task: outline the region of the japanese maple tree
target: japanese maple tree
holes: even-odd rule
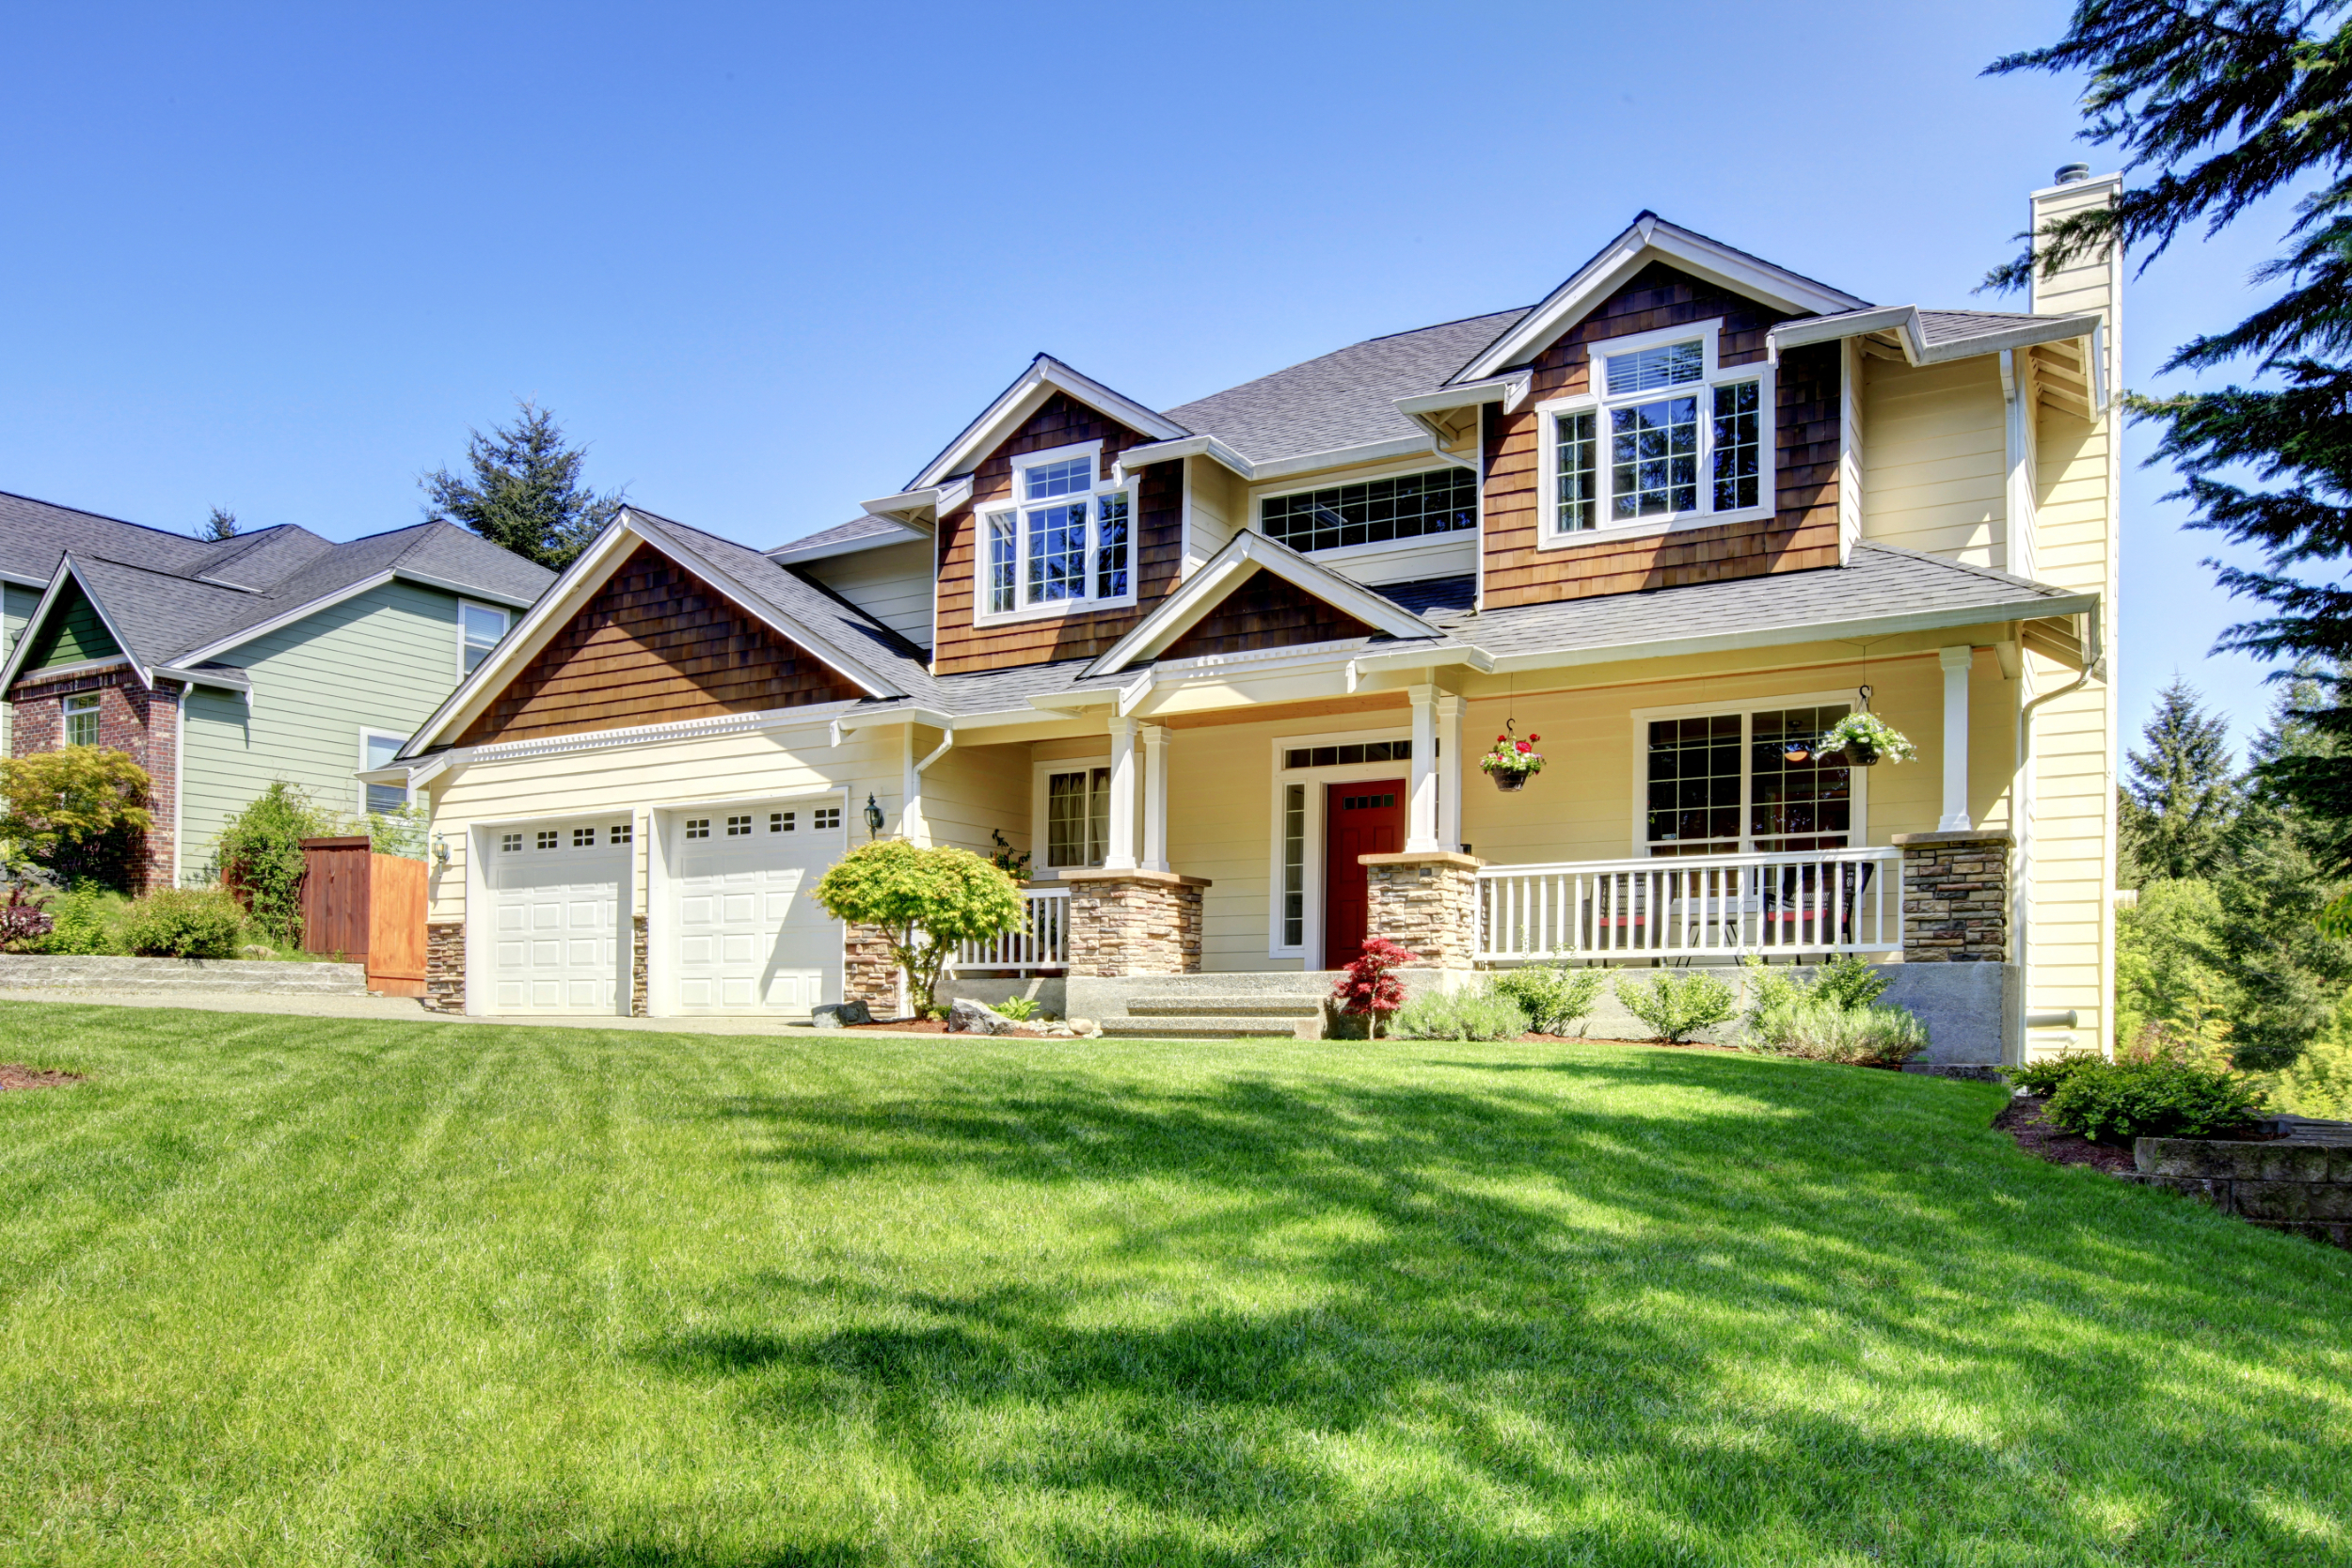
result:
[[[1399,966],[1421,962],[1421,956],[1383,938],[1367,938],[1358,958],[1346,964],[1331,996],[1342,1004],[1344,1014],[1369,1017],[1370,1037],[1378,1037],[1381,1018],[1403,1007],[1406,998],[1403,984],[1391,972]]]

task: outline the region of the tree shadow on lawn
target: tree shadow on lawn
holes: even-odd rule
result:
[[[1395,1551],[1413,1560],[1541,1560],[1555,1554],[1799,1561],[1871,1549],[1965,1546],[1982,1561],[2039,1562],[2121,1549],[2137,1559],[2306,1560],[2314,1544],[2255,1496],[2249,1477],[2319,1518],[2344,1516],[2343,1364],[2314,1366],[2352,1325],[2341,1259],[2098,1176],[2040,1165],[1983,1128],[1995,1102],[1979,1089],[1808,1067],[1630,1051],[1540,1062],[1423,1062],[1395,1082],[1246,1070],[1176,1088],[1093,1070],[947,1065],[917,1093],[738,1098],[718,1108],[754,1135],[756,1166],[805,1189],[850,1178],[970,1204],[976,1174],[1020,1195],[1050,1193],[1077,1230],[1063,1254],[1028,1265],[894,1255],[886,1270],[761,1271],[738,1281],[643,1354],[673,1374],[735,1387],[743,1419],[771,1432],[861,1429],[944,1500],[963,1497],[1124,1499],[1118,1529],[1039,1522],[1061,1561],[1340,1560]]]

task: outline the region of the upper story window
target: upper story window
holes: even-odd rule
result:
[[[1762,363],[1724,368],[1718,362],[1716,324],[1594,344],[1588,391],[1542,404],[1543,464],[1550,481],[1549,535],[1555,543],[1606,528],[1766,514],[1772,507],[1771,448],[1772,371]]]
[[[1112,606],[1135,602],[1133,525],[1136,497],[1133,482],[1114,484],[1102,476],[1100,442],[1027,455],[1014,460],[1010,508],[982,512],[979,531],[985,568],[979,602],[982,616]]]
[[[511,623],[508,611],[497,607],[460,601],[462,673],[469,675],[502,638]]]
[[[64,744],[68,746],[98,746],[101,741],[101,699],[97,693],[66,696],[62,705]]]
[[[1478,521],[1478,477],[1466,467],[1451,467],[1263,499],[1260,508],[1261,528],[1267,535],[1304,552],[1395,542],[1476,528]]]

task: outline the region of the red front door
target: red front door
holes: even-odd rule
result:
[[[1367,875],[1358,859],[1361,854],[1399,852],[1404,843],[1406,784],[1402,780],[1332,784],[1327,787],[1326,880],[1324,910],[1324,968],[1339,969],[1359,956],[1367,933]]]

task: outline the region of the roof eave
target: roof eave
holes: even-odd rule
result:
[[[922,491],[972,467],[1003,438],[1009,428],[1024,420],[1054,391],[1063,391],[1154,441],[1174,440],[1194,433],[1047,355],[1039,354],[1024,372],[914,479],[908,492]]]

